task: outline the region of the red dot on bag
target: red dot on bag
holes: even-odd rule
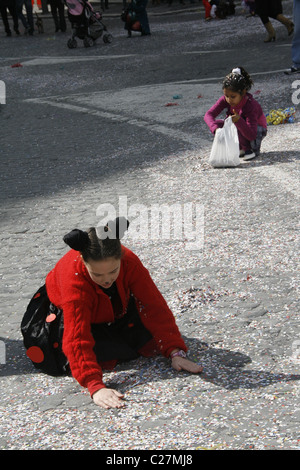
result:
[[[41,297],[39,296],[42,294],[38,293],[34,296],[34,299],[39,298],[37,297]]]
[[[55,349],[59,347],[59,345],[56,341],[54,344],[53,342],[53,348],[55,348]]]
[[[49,314],[46,318],[46,322],[49,323],[55,320],[56,319],[56,315],[53,313],[51,314]]]
[[[29,358],[34,362],[39,363],[43,362],[44,358],[44,354],[42,350],[38,347],[37,346],[33,346],[29,348],[28,349],[26,353]]]
[[[129,323],[128,326],[130,328],[134,326],[134,323]]]

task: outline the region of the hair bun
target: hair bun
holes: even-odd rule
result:
[[[78,229],[74,229],[63,237],[63,241],[71,248],[77,251],[82,251],[88,246],[89,242],[89,238],[88,233]]]
[[[103,227],[96,227],[96,231],[98,238],[102,239],[102,240],[107,238],[114,239],[122,239],[129,226],[129,221],[124,217],[118,217],[113,221],[108,221],[108,223]]]

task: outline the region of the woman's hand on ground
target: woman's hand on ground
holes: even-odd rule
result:
[[[203,371],[203,367],[188,359],[178,356],[173,357],[171,363],[173,368],[178,371],[184,370],[193,373],[200,373]]]
[[[113,389],[106,388],[102,388],[93,394],[93,400],[96,405],[101,406],[101,407],[106,409],[113,408],[120,408],[126,405],[125,404],[121,399],[125,396],[124,395]]]

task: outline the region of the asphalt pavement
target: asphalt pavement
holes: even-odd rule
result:
[[[109,45],[99,39],[94,47],[85,48],[80,40],[76,50],[66,47],[71,31],[55,33],[51,15],[43,15],[44,33],[38,34],[7,37],[0,24],[0,79],[6,88],[5,103],[0,105],[1,210],[0,403],[0,448],[4,450],[120,450],[181,451],[180,465],[184,466],[183,451],[189,452],[195,462],[199,450],[299,450],[299,352],[299,76],[283,74],[291,64],[291,40],[282,24],[273,21],[278,37],[274,43],[264,44],[265,31],[258,17],[248,19],[239,4],[235,17],[205,22],[202,4],[174,3],[170,5],[148,5],[151,36],[127,38],[120,17],[121,5],[111,5],[103,14],[103,22],[114,38]],[[88,393],[70,377],[51,378],[35,370],[25,354],[19,325],[31,296],[43,284],[46,274],[66,251],[62,238],[70,229],[93,226],[114,212],[127,214],[132,226],[123,242],[142,259],[173,311],[192,358],[204,366],[201,376],[175,372],[166,358],[141,359],[120,365],[104,375],[105,383],[125,393],[125,409],[104,411],[94,405]],[[295,122],[269,126],[260,156],[235,168],[214,169],[207,163],[213,139],[203,120],[204,113],[222,93],[221,80],[233,67],[244,65],[254,80],[252,92],[266,111],[295,107]],[[165,233],[160,232],[154,218],[157,208],[163,215]],[[283,1],[284,11],[291,18],[291,4]],[[177,220],[182,231],[173,231]]]

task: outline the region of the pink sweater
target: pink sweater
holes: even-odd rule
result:
[[[249,141],[255,140],[257,133],[257,126],[259,125],[267,129],[267,123],[266,118],[259,103],[255,100],[251,94],[248,92],[238,105],[234,107],[235,112],[240,114],[241,118],[235,124],[239,132]],[[204,120],[213,134],[216,129],[220,127],[220,122],[215,119],[225,109],[227,117],[233,114],[233,109],[226,101],[225,96],[223,96],[205,113]]]

